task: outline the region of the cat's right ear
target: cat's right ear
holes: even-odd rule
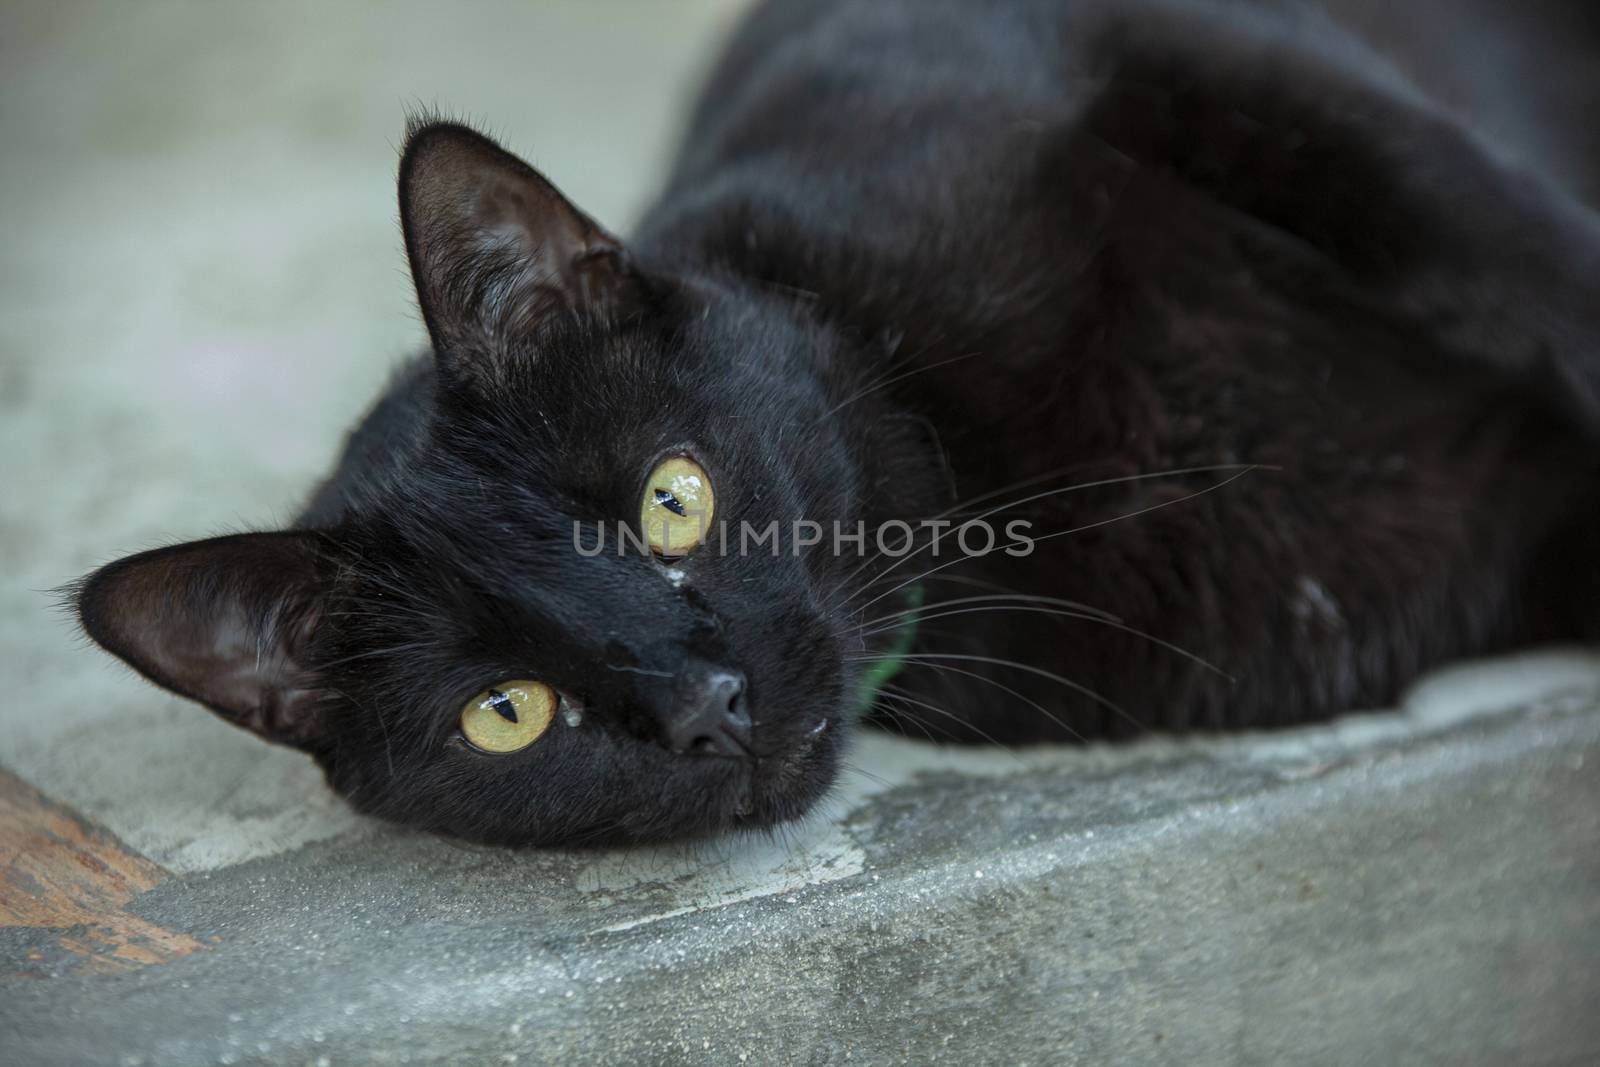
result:
[[[228,721],[276,742],[314,748],[323,735],[325,695],[307,665],[307,646],[323,613],[324,565],[315,534],[290,532],[227,536],[154,550],[112,562],[89,576],[76,590],[76,608],[84,630],[96,641],[156,684],[204,705]]]
[[[633,279],[628,258],[621,242],[575,206],[533,168],[474,130],[452,123],[432,122],[414,126],[408,137],[399,172],[400,212],[408,256],[420,304],[442,371],[455,379],[493,378],[494,365],[547,315],[578,309],[595,310],[618,298]]]

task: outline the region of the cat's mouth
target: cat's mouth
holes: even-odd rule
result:
[[[837,760],[839,726],[823,717],[803,735],[779,751],[753,756],[745,762],[732,808],[735,824],[748,827],[766,827],[793,819],[805,813],[831,787]]]

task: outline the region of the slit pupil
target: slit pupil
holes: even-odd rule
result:
[[[498,690],[492,689],[488,690],[491,707],[504,719],[513,724],[518,722],[515,706],[506,694]]]
[[[687,517],[686,509],[670,491],[660,488],[654,488],[654,495],[656,502],[681,517]]]

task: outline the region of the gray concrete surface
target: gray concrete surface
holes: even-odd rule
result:
[[[871,737],[825,811],[781,835],[634,852],[505,853],[397,831],[356,818],[325,792],[308,760],[267,746],[147,687],[77,641],[43,592],[111,557],[152,544],[282,519],[291,510],[399,353],[419,342],[394,223],[392,172],[404,109],[421,101],[486,121],[607,223],[626,229],[661,169],[686,89],[737,2],[219,5],[13,0],[0,8],[0,704],[0,763],[176,874],[129,905],[137,915],[205,945],[186,957],[116,975],[89,975],[64,951],[13,967],[38,932],[0,929],[0,1063],[917,1063],[1580,1063],[1600,1060],[1600,783],[1600,657],[1554,652],[1459,668],[1423,685],[1404,709],[1284,734],[1095,748],[955,752]]]
[[[138,901],[141,916],[221,943],[185,959],[114,978],[53,977],[5,982],[0,1021],[17,1063],[999,1063],[1589,1063],[1600,1053],[1600,902],[1600,693],[1594,661],[1532,659],[1502,669],[1531,683],[1516,704],[1493,666],[1443,678],[1406,710],[1268,738],[964,756],[879,739],[858,757],[889,772],[784,841],[757,839],[634,853],[512,853],[374,827],[286,854],[167,882]],[[1536,674],[1563,679],[1553,692],[1529,681]]]

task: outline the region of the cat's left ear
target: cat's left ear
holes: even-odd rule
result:
[[[449,374],[471,378],[487,370],[479,364],[507,348],[506,341],[536,326],[545,315],[572,309],[596,309],[619,297],[633,277],[626,251],[620,241],[569,201],[537,171],[478,132],[453,123],[435,122],[417,126],[409,133],[400,168],[399,189],[402,227],[419,301],[442,368]]]
[[[322,615],[324,567],[315,534],[289,532],[227,536],[159,549],[118,560],[91,574],[77,590],[76,605],[83,628],[92,638],[156,684],[205,705],[227,721],[276,742],[313,748],[323,735],[325,695],[307,665],[307,646]]]

